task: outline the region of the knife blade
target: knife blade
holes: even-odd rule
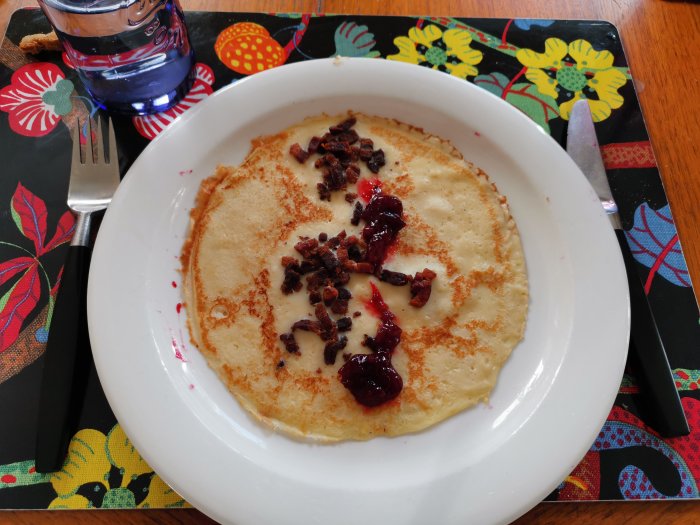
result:
[[[642,392],[646,394],[646,407],[653,422],[651,426],[666,438],[687,435],[690,431],[658,328],[637,270],[635,261],[626,239],[615,200],[606,174],[588,101],[584,99],[575,102],[570,117],[567,132],[567,152],[585,175],[596,192],[606,212],[615,231],[626,268],[630,293],[631,323],[631,356],[636,363]]]

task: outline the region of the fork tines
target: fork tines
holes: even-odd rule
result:
[[[80,137],[81,127],[87,123],[78,121],[73,134],[72,163],[79,163],[88,164],[88,160],[87,151],[91,152],[90,160],[92,164],[101,164],[110,165],[112,162],[112,155],[116,155],[117,149],[116,138],[112,121],[109,117],[107,117],[108,129],[108,148],[104,149],[104,142],[102,120],[98,115],[96,122],[91,118],[87,120],[88,134],[87,132],[88,141],[84,159],[81,154]],[[93,129],[96,135],[96,140],[93,140]]]

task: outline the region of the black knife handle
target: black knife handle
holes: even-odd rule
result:
[[[632,349],[636,350],[641,383],[648,388],[652,411],[651,415],[657,424],[651,425],[664,437],[674,437],[688,435],[690,431],[675,384],[665,350],[645,292],[637,271],[636,264],[622,229],[615,229],[627,272],[630,293]]]
[[[70,246],[64,266],[60,287],[54,307],[44,359],[44,365],[39,404],[36,449],[36,471],[44,473],[57,471],[62,467],[67,449],[69,438],[69,415],[74,410],[71,405],[77,354],[86,319],[85,305],[86,297],[86,280],[89,258],[89,248],[85,246]]]

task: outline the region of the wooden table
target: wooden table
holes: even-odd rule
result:
[[[445,15],[465,17],[521,17],[605,19],[614,23],[620,31],[667,194],[672,207],[692,279],[697,284],[700,280],[700,180],[700,70],[697,48],[700,44],[700,4],[692,1],[670,0],[571,0],[567,1],[537,0],[390,0],[181,0],[185,9],[233,11],[357,13],[383,15]],[[666,525],[700,523],[700,502],[677,501],[672,502],[542,503],[514,523],[518,525],[533,524],[662,524]],[[171,524],[214,523],[196,510],[165,510],[133,511],[9,511],[0,513],[0,524],[31,524],[42,523],[61,525],[89,523],[104,524]],[[0,35],[4,35],[10,14],[19,7],[37,5],[31,0],[0,0]]]

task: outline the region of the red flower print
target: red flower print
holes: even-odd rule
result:
[[[26,65],[15,71],[9,85],[0,90],[0,110],[9,113],[9,120],[10,128],[15,132],[24,136],[37,137],[50,133],[56,126],[61,116],[71,113],[72,105],[70,95],[73,90],[73,83],[65,78],[63,73],[56,65],[49,63],[33,63]]]
[[[29,191],[19,182],[12,198],[11,205],[11,215],[16,225],[22,234],[33,242],[36,256],[42,255],[44,249],[43,245],[47,227],[47,209],[44,201]]]
[[[10,202],[10,215],[21,234],[30,242],[33,250],[23,246],[9,244],[25,253],[0,263],[0,286],[4,285],[4,292],[0,297],[0,354],[9,348],[18,338],[27,318],[35,309],[40,301],[42,293],[42,282],[45,278],[51,297],[45,326],[36,335],[37,341],[46,342],[38,337],[45,337],[46,329],[50,323],[53,301],[61,275],[59,274],[53,287],[40,259],[42,255],[69,241],[72,236],[75,221],[73,216],[68,210],[59,218],[52,236],[47,241],[47,208],[45,202],[19,182]]]
[[[18,337],[24,321],[38,303],[41,291],[40,275],[38,269],[38,264],[35,260],[26,270],[16,283],[0,299],[0,304],[4,305],[0,313],[0,352],[6,350]]]
[[[136,129],[142,136],[150,140],[154,138],[179,116],[192,107],[209,96],[213,91],[211,86],[215,79],[212,69],[208,66],[202,63],[196,63],[196,77],[193,86],[185,97],[175,106],[165,111],[151,115],[133,117],[133,122]]]

